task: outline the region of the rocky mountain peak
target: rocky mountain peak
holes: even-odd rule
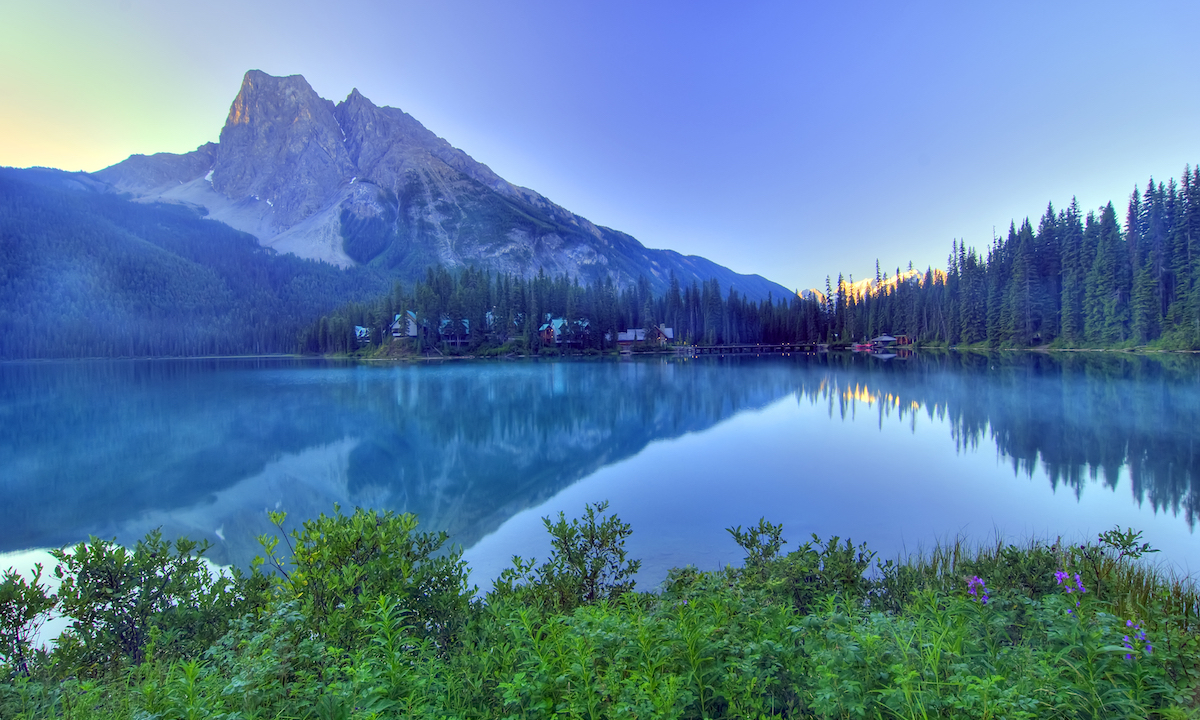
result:
[[[312,106],[331,106],[330,102],[319,97],[302,75],[295,75],[279,77],[269,75],[259,70],[250,70],[245,73],[240,89],[231,106],[225,128],[240,125],[260,124],[289,116],[294,116]]]
[[[333,191],[354,173],[354,167],[343,144],[344,136],[333,114],[334,104],[319,97],[302,76],[273,77],[257,70],[247,71],[221,133],[212,181],[215,189],[233,200],[249,198],[271,202],[278,226],[288,227],[313,214],[331,201]]]
[[[364,178],[372,177],[371,171],[381,156],[395,145],[395,132],[387,118],[385,113],[364,96],[355,88],[334,110],[334,116],[344,133],[346,149],[360,176]]]

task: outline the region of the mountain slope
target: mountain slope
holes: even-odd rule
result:
[[[252,236],[204,219],[192,208],[127,202],[84,173],[0,168],[0,358],[180,355],[293,351],[299,329],[336,305],[377,295],[390,285],[380,272],[363,267],[345,271],[320,263],[275,253],[259,246]]]
[[[553,276],[564,272],[587,282],[607,275],[625,287],[644,274],[657,292],[665,289],[673,272],[683,285],[716,277],[724,290],[732,287],[752,300],[791,295],[787,289],[756,275],[741,275],[703,258],[647,248],[631,236],[595,224],[560,207],[534,191],[513,185],[437,136],[400,109],[376,106],[355,90],[338,105],[319,97],[301,76],[275,77],[254,70],[247,72],[218,141],[183,155],[134,156],[94,175],[141,199],[185,203],[205,208],[209,216],[256,236],[263,246],[344,267],[367,264],[391,275],[412,278],[433,262],[452,268],[468,265],[530,277],[542,269]]]

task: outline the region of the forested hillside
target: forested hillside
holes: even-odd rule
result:
[[[380,294],[388,285],[377,272],[360,269],[342,271],[329,265],[263,250],[252,236],[200,217],[196,211],[179,206],[137,204],[97,189],[100,185],[85,175],[49,170],[0,169],[0,358],[163,356],[294,352],[299,329],[335,305]]]

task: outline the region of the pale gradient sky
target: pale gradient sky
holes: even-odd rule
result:
[[[96,170],[136,153],[185,152],[216,138],[245,71],[254,67],[275,75],[303,74],[321,96],[340,102],[355,86],[376,104],[397,106],[513,183],[529,187],[594,222],[630,233],[646,244],[704,256],[741,272],[759,273],[790,288],[823,287],[825,275],[873,275],[876,257],[884,267],[944,265],[953,237],[982,249],[1013,220],[1041,215],[1050,200],[1060,209],[1075,195],[1085,210],[1112,200],[1122,210],[1134,185],[1179,176],[1185,165],[1200,162],[1199,2],[756,2],[505,2],[303,1],[0,0],[0,165]]]

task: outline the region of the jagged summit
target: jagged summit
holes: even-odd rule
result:
[[[346,151],[341,130],[333,116],[333,104],[319,97],[301,75],[277,78],[258,71],[249,71],[233,103],[221,135],[212,180],[213,188],[231,199],[252,198],[270,201],[275,213],[274,221],[280,228],[289,228],[319,211],[329,202],[332,191],[354,174],[355,168]]]
[[[319,97],[302,75],[278,77],[250,69],[232,103],[219,140],[182,155],[135,156],[94,174],[120,190],[147,200],[181,202],[205,207],[211,217],[258,236],[262,245],[339,265],[370,264],[400,275],[414,275],[436,261],[451,267],[468,264],[520,275],[568,273],[586,281],[607,275],[623,286],[645,274],[657,289],[663,289],[673,271],[683,284],[714,278],[752,298],[787,295],[787,290],[758,276],[742,276],[702,258],[646,248],[629,235],[598,226],[550,201],[537,192],[511,184],[395,107],[378,107],[355,88],[340,104]]]

